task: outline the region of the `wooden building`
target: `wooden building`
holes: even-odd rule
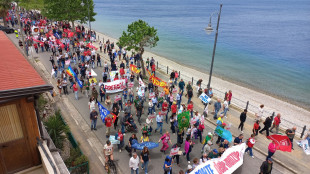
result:
[[[46,91],[52,90],[52,86],[46,83],[6,35],[0,30],[0,174],[5,174],[14,173],[41,164],[41,159],[37,144],[37,138],[41,137],[42,130],[41,123],[36,107],[36,99],[38,95]]]

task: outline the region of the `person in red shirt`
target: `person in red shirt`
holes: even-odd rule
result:
[[[106,138],[109,138],[110,134],[110,129],[112,125],[113,120],[112,119],[108,114],[106,118],[105,118],[106,132]]]
[[[166,114],[166,122],[168,125],[168,104],[166,100],[165,99],[162,105],[162,113]]]
[[[124,145],[124,135],[122,133],[121,129],[118,129],[117,138],[120,142],[120,144],[118,144],[118,147],[120,153],[122,149],[122,148]]]
[[[272,127],[271,126],[270,132],[274,133],[272,131],[273,128],[276,128],[276,134],[278,134],[279,128],[279,124],[281,123],[280,116],[281,118],[281,114],[279,112],[276,117],[275,116],[274,121]]]
[[[120,69],[120,74],[122,77],[125,73],[124,68],[122,66]]]
[[[156,76],[155,75],[155,63],[151,65],[153,66],[151,67],[152,69],[152,75]]]
[[[253,135],[254,133],[257,137],[258,133],[259,129],[260,129],[259,120],[257,120],[254,124],[252,132],[253,132]]]
[[[73,90],[75,94],[75,99],[78,100],[78,89],[76,81],[75,83],[74,81]]]
[[[232,104],[231,103],[232,95],[232,91],[230,89],[229,91],[226,95],[227,101],[228,101],[228,105]]]
[[[191,100],[187,107],[187,110],[191,112],[191,118],[193,118],[193,103]]]
[[[255,138],[254,140],[255,134],[250,135],[252,136],[247,140],[247,146],[248,146],[245,151],[246,154],[248,150],[250,152],[250,156],[253,158],[254,158],[253,154],[252,149],[255,143]]]
[[[176,114],[177,110],[177,106],[175,100],[171,106],[171,108],[172,114]]]

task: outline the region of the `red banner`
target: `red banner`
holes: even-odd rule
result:
[[[163,87],[163,88],[167,86],[167,83],[161,79],[151,74],[151,73],[148,69],[147,71],[149,74],[150,75],[150,79],[154,85],[158,86]]]
[[[275,142],[277,149],[278,150],[284,151],[291,152],[291,142],[288,137],[283,135],[278,135],[276,134],[274,135],[269,136],[266,138],[270,139]]]

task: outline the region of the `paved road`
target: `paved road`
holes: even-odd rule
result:
[[[238,174],[259,173],[259,167],[265,158],[264,156],[254,150],[255,159],[253,159],[246,155],[244,158],[244,164],[237,170],[234,173]],[[159,172],[160,173],[163,171],[162,166],[163,168],[164,159],[166,155],[159,151],[160,148],[152,149],[150,154],[151,162],[149,165],[149,173],[154,174]],[[79,99],[78,101],[74,99],[74,95],[70,89],[68,98],[83,116],[84,120],[87,121],[90,127],[88,103],[88,99],[86,96],[79,94]],[[128,173],[128,162],[130,157],[126,151],[119,153],[115,145],[114,155],[118,165],[122,173]],[[49,58],[52,52],[39,52],[39,54],[34,53],[33,57],[38,57],[38,60],[42,62],[48,71],[51,71],[51,63],[49,62]],[[98,119],[97,129],[98,129],[95,133],[97,137],[101,142],[104,145],[106,140],[105,135],[105,127],[102,122]],[[193,150],[190,155],[191,161],[196,157],[200,157],[201,153],[200,152],[202,145],[196,140],[194,140],[195,144]],[[173,173],[177,173],[181,169],[185,170],[188,164],[185,157],[180,157],[180,162],[181,168],[176,165],[173,165]],[[213,132],[214,128],[213,124],[206,122],[206,129],[204,132],[204,137],[209,131]],[[160,133],[153,133],[150,139],[156,142],[160,137]],[[288,172],[279,171],[280,167],[276,164],[275,164],[273,172],[277,174],[284,173]],[[93,70],[100,76],[96,79],[101,79],[101,73],[103,68],[97,67]],[[142,117],[142,122],[145,122],[146,115],[147,109],[147,104],[145,101],[145,113]],[[170,124],[168,125],[164,123],[163,131],[170,131]],[[129,132],[125,137],[126,145],[131,134]],[[172,135],[171,137],[173,144],[176,142],[176,135]],[[17,44],[17,40],[15,38],[13,34],[9,35],[10,39],[16,40],[15,44]],[[141,131],[136,135],[139,139],[141,136]],[[156,128],[156,123],[152,126]],[[218,148],[215,144],[213,148]],[[104,55],[105,60],[108,56]],[[140,167],[140,173],[143,173],[141,169]],[[111,134],[115,133],[114,129]],[[110,96],[113,98],[115,94]],[[133,114],[136,111],[132,110]],[[181,149],[183,150],[184,145]],[[137,82],[134,83],[137,85]]]

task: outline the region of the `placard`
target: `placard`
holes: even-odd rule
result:
[[[149,93],[149,99],[151,99],[155,97],[155,92],[151,92],[153,93]]]
[[[152,114],[147,116],[149,117],[147,118],[152,119],[156,117],[156,115],[154,114]]]
[[[210,99],[205,93],[203,93],[198,97],[205,103],[209,103],[211,101],[211,97]]]
[[[178,155],[178,154],[180,147],[175,147],[177,148],[172,148],[170,152],[170,156]]]
[[[129,82],[128,84],[128,88],[132,88],[134,86],[134,82]]]
[[[173,88],[172,92],[175,93],[179,92],[178,91],[177,88]]]
[[[121,96],[119,95],[117,95],[113,98],[115,98],[115,101],[117,101],[121,100]]]
[[[160,97],[164,97],[165,95],[164,91],[163,93],[162,91],[160,94]]]

